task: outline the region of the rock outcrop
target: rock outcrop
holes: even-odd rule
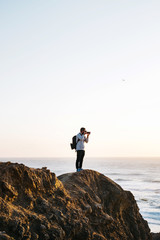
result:
[[[152,239],[150,231],[147,223],[140,214],[135,200],[131,192],[125,191],[118,185],[110,179],[99,173],[91,170],[86,170],[76,173],[70,173],[62,175],[57,178],[54,173],[51,173],[47,168],[37,169],[28,168],[22,164],[16,164],[8,162],[6,163],[0,163],[0,240],[37,240],[35,239],[44,240],[106,240],[148,240]]]
[[[152,236],[153,240],[160,240],[160,233],[152,233]]]

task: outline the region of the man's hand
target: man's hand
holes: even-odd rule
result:
[[[87,133],[87,139],[89,137],[90,133]]]

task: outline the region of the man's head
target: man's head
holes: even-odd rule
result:
[[[83,126],[80,130],[81,134],[83,134],[87,131],[86,130]]]

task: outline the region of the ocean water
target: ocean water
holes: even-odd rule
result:
[[[160,232],[160,158],[87,158],[87,156],[84,160],[83,167],[85,169],[90,169],[95,170],[105,175],[110,178],[121,186],[124,190],[128,190],[132,192],[135,197],[141,213],[144,219],[148,221],[149,225],[152,232]],[[0,158],[0,161],[8,161],[22,163],[27,166],[37,168],[46,167],[56,174],[58,176],[62,174],[75,171],[75,158]]]

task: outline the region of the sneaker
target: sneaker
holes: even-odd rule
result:
[[[77,171],[78,172],[82,169],[78,168]]]
[[[82,169],[81,167],[80,171],[84,170]]]

